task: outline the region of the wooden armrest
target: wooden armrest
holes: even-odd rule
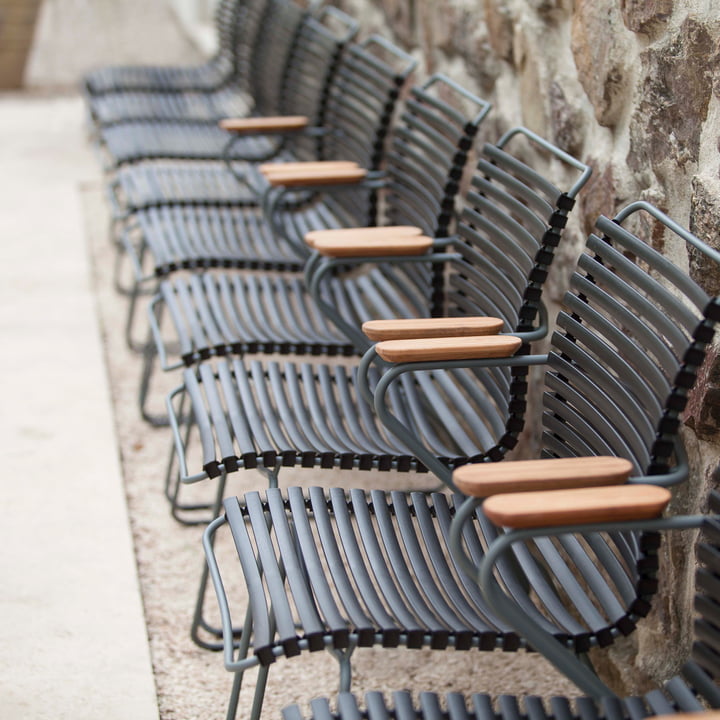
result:
[[[367,175],[367,170],[359,167],[345,167],[341,168],[322,168],[313,170],[291,171],[277,171],[266,174],[267,179],[272,186],[279,187],[311,186],[344,183],[356,183],[362,181]]]
[[[259,169],[263,174],[268,175],[273,173],[315,171],[325,169],[336,169],[355,168],[359,167],[358,163],[351,161],[309,161],[305,162],[271,162],[260,164]]]
[[[347,257],[410,256],[425,254],[432,246],[432,239],[421,235],[413,237],[379,238],[351,239],[340,242],[323,239],[314,241],[313,246],[321,255],[340,258]]]
[[[269,133],[303,129],[309,125],[309,118],[305,116],[270,116],[266,117],[226,118],[219,121],[219,126],[226,131],[241,133],[245,132],[249,133],[256,132]]]
[[[389,362],[427,362],[451,360],[466,360],[511,357],[522,345],[521,339],[513,336],[492,336],[454,337],[382,341],[375,346],[377,353],[381,358]]]
[[[374,320],[363,323],[362,329],[368,338],[374,342],[420,338],[452,337],[490,335],[496,335],[502,328],[504,323],[501,319],[489,317],[454,317],[450,318],[430,318],[383,320]]]
[[[626,483],[633,469],[632,463],[626,459],[609,456],[586,457],[512,461],[471,464],[459,467],[453,473],[453,482],[464,494],[477,497],[487,497],[501,493],[515,493],[606,485],[617,485]]]
[[[418,236],[422,235],[422,231],[419,227],[409,226],[382,226],[376,227],[332,229],[327,229],[311,231],[305,234],[304,239],[309,247],[314,248],[316,240],[325,240],[338,243],[366,239],[389,239]]]
[[[543,528],[555,526],[653,519],[659,517],[671,499],[671,494],[666,488],[638,484],[537,492],[501,494],[490,497],[483,503],[483,511],[492,522],[501,527],[518,528]]]

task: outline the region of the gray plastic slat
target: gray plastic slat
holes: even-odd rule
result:
[[[383,548],[379,542],[374,528],[366,495],[362,490],[353,489],[349,492],[352,512],[368,562],[369,569],[375,577],[375,582],[392,613],[404,630],[410,633],[420,630],[418,619],[401,594],[400,588],[405,589],[399,579],[396,583],[396,568],[392,562],[386,562],[384,555]],[[373,505],[384,502],[383,496],[372,492]]]
[[[270,622],[269,610],[261,573],[262,572],[251,546],[246,524],[237,497],[226,498],[223,502],[225,512],[242,569],[248,592],[248,598],[249,610],[252,614],[253,620],[254,650],[257,656],[271,662],[272,655],[263,653],[263,649],[270,648],[274,640]]]
[[[365,703],[367,710],[367,716],[368,720],[392,720],[391,715],[382,693],[377,691],[370,691],[365,694]]]
[[[373,622],[358,600],[358,592],[352,584],[333,530],[333,521],[331,517],[326,496],[322,488],[312,487],[307,491],[310,501],[310,508],[317,528],[321,546],[326,559],[332,581],[341,602],[350,622],[359,633],[359,645],[371,644],[374,639],[374,632],[369,633],[370,638],[366,638],[368,629],[373,628]]]
[[[386,638],[390,638],[391,644],[396,644],[399,638],[400,630],[395,620],[389,613],[381,599],[378,592],[367,571],[354,529],[350,511],[343,491],[333,487],[329,492],[329,499],[334,515],[334,520],[344,552],[349,570],[357,585],[358,591],[374,620],[375,625]]]
[[[362,720],[362,715],[355,699],[350,693],[343,692],[338,695],[337,703],[338,705],[338,715],[345,720]]]
[[[494,710],[491,698],[485,694],[472,694],[472,707],[475,718],[475,720],[497,720],[497,715]]]
[[[249,493],[243,497],[254,536],[258,556],[270,601],[272,617],[277,627],[277,640],[283,647],[287,656],[296,655],[300,652],[293,614],[289,604],[286,589],[285,572],[276,556],[270,534],[269,523],[263,504],[258,493]]]
[[[702,712],[705,708],[694,693],[682,679],[681,677],[676,675],[665,683],[665,688],[672,698],[681,712]]]
[[[524,720],[521,714],[517,698],[515,696],[504,694],[500,694],[497,701],[500,717],[504,720]]]
[[[250,426],[246,417],[243,406],[239,403],[229,365],[225,362],[219,362],[217,368],[219,381],[225,400],[232,429],[233,438],[239,448],[244,465],[248,468],[250,456],[255,461],[256,450],[253,440]]]
[[[226,421],[226,417],[215,380],[215,373],[213,367],[207,363],[201,363],[198,369],[207,404],[214,433],[220,456],[223,460],[236,457],[232,437]]]
[[[623,699],[623,703],[628,713],[630,720],[642,720],[652,714],[648,709],[642,698],[636,697],[628,697]]]
[[[527,720],[549,720],[541,699],[536,696],[531,695],[524,698],[524,703],[525,713],[527,717]],[[553,718],[553,720],[560,720],[557,718]]]
[[[266,493],[271,525],[278,544],[278,549],[287,583],[297,611],[303,636],[308,639],[311,651],[324,649],[323,637],[325,632],[325,627],[319,615],[312,595],[309,591],[303,557],[299,552],[295,531],[291,529],[281,492],[276,488],[269,488]]]
[[[183,374],[184,384],[184,390],[190,398],[192,407],[192,414],[200,436],[203,458],[203,467],[206,468],[217,461],[216,449],[211,426],[210,418],[202,398],[202,394],[195,374],[189,370],[185,370]]]
[[[301,487],[289,487],[287,491],[288,495],[288,502],[301,557],[306,568],[306,581],[309,585],[320,609],[323,619],[332,635],[335,647],[347,647],[349,631],[347,622],[339,610],[327,581],[326,574],[321,561],[316,540],[311,528],[309,512],[306,506],[306,500]]]
[[[701,697],[706,702],[713,708],[720,708],[720,690],[716,683],[700,665],[693,661],[689,661],[683,665],[682,674]]]

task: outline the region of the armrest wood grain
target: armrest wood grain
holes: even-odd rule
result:
[[[555,526],[653,519],[659,517],[671,499],[671,494],[666,488],[638,484],[564,490],[551,490],[544,492],[515,493],[495,495],[484,501],[483,510],[487,517],[498,526],[514,528],[543,528]]]
[[[375,348],[381,358],[389,362],[427,362],[453,360],[466,360],[510,357],[522,346],[522,341],[515,336],[489,336],[457,337],[398,340],[391,340],[378,343]]]
[[[290,187],[356,183],[362,181],[367,175],[367,170],[359,167],[343,167],[341,168],[322,168],[313,170],[291,171],[277,171],[266,174],[267,179],[272,186],[279,187]]]
[[[226,131],[241,133],[260,132],[264,133],[281,132],[291,130],[299,130],[309,126],[309,118],[305,116],[269,116],[267,117],[226,118],[219,121],[219,126]]]
[[[394,238],[419,236],[423,233],[419,227],[409,226],[382,226],[376,227],[332,229],[314,230],[305,234],[304,239],[307,245],[314,248],[316,241],[323,240],[339,243],[352,240]]]
[[[481,463],[462,466],[453,471],[453,481],[461,491],[467,495],[478,497],[488,497],[495,494],[564,489],[604,485],[618,485],[626,483],[633,469],[632,463],[626,459],[609,456],[510,461],[495,463]]]
[[[427,252],[432,246],[432,239],[426,236],[409,237],[350,239],[340,242],[323,239],[314,241],[313,248],[322,255],[337,258],[364,257],[406,256],[421,255]]]
[[[491,335],[497,334],[503,328],[503,321],[497,318],[487,317],[453,317],[451,318],[419,318],[387,320],[374,320],[363,323],[362,329],[368,338],[374,342],[419,338],[452,337],[468,336]]]
[[[309,172],[325,169],[336,169],[355,168],[359,167],[358,163],[351,161],[308,161],[306,162],[272,162],[264,163],[258,166],[260,171],[266,175],[274,173],[311,171]]]

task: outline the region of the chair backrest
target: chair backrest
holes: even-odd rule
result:
[[[249,91],[252,85],[251,70],[252,53],[260,30],[260,26],[267,0],[220,0],[216,9],[215,20],[218,37],[218,46],[217,59],[229,67],[232,79],[241,90]]]
[[[386,206],[386,225],[415,225],[434,238],[448,235],[463,172],[480,125],[490,109],[489,103],[470,93],[444,75],[434,75],[420,87],[413,87],[406,101],[404,111],[394,130],[385,166],[388,180],[384,201]]]
[[[674,458],[680,417],[712,336],[715,322],[720,318],[720,302],[708,296],[687,274],[627,228],[628,218],[638,219],[637,213],[646,213],[690,244],[700,242],[647,203],[634,203],[613,220],[601,216],[596,225],[602,235],[590,235],[585,253],[581,256],[553,336],[546,377],[543,448],[546,454],[559,456],[607,454],[625,457],[633,462],[638,474],[666,474],[673,463],[682,462],[682,458]]]
[[[329,159],[340,159],[354,161],[371,171],[380,171],[387,151],[387,141],[401,92],[416,65],[413,58],[380,36],[372,35],[359,44],[350,44],[339,60],[333,80],[329,87],[325,104],[324,125],[329,132],[321,137],[322,145],[318,149],[320,155]],[[362,190],[332,195],[328,200],[338,221],[345,227],[376,224],[378,217],[378,191],[371,186]]]
[[[306,115],[314,126],[323,127],[326,123],[327,104],[328,94],[346,47],[358,31],[358,23],[348,15],[332,7],[324,7],[316,14],[306,14],[301,23],[290,52],[280,100],[280,115]],[[325,144],[324,135],[300,134],[292,139],[293,155],[299,160],[314,160],[325,157]]]
[[[285,78],[291,62],[293,49],[296,42],[303,22],[310,12],[302,6],[290,0],[267,0],[264,6],[253,8],[253,20],[258,28],[250,56],[249,70],[250,94],[254,101],[254,110],[258,115],[275,115],[280,113],[285,84]]]
[[[714,707],[720,707],[720,688],[717,683],[720,678],[720,521],[716,518],[706,520],[703,529],[703,534],[696,548],[696,557],[698,564],[695,579],[695,595],[694,608],[696,615],[694,625],[694,641],[692,649],[692,661],[686,665],[685,672],[691,670],[693,664],[699,665],[712,679],[717,698]],[[711,489],[708,500],[708,511],[720,517],[720,493],[715,489]],[[720,480],[720,466],[714,473],[713,484],[716,488]]]

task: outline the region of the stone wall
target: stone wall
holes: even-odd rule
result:
[[[558,259],[548,297],[557,300],[584,237],[599,214],[612,214],[631,201],[646,198],[716,247],[720,247],[720,20],[714,0],[397,0],[339,0],[336,4],[362,20],[364,28],[383,33],[417,55],[420,62],[419,78],[441,70],[491,101],[495,107],[485,129],[490,140],[512,125],[523,124],[594,166],[594,175],[579,206],[571,244]],[[687,538],[675,540],[664,552],[670,594],[660,593],[650,622],[614,651],[615,667],[604,668],[620,690],[638,690],[647,679],[668,673],[689,647],[693,567],[687,556]],[[720,455],[720,360],[714,351],[686,414],[686,442],[693,461],[693,480],[676,496],[675,505],[680,509],[695,509]],[[720,274],[686,249],[683,243],[672,242],[650,227],[654,243],[677,262],[687,265],[711,292],[720,293]],[[670,634],[675,653],[660,649]]]

